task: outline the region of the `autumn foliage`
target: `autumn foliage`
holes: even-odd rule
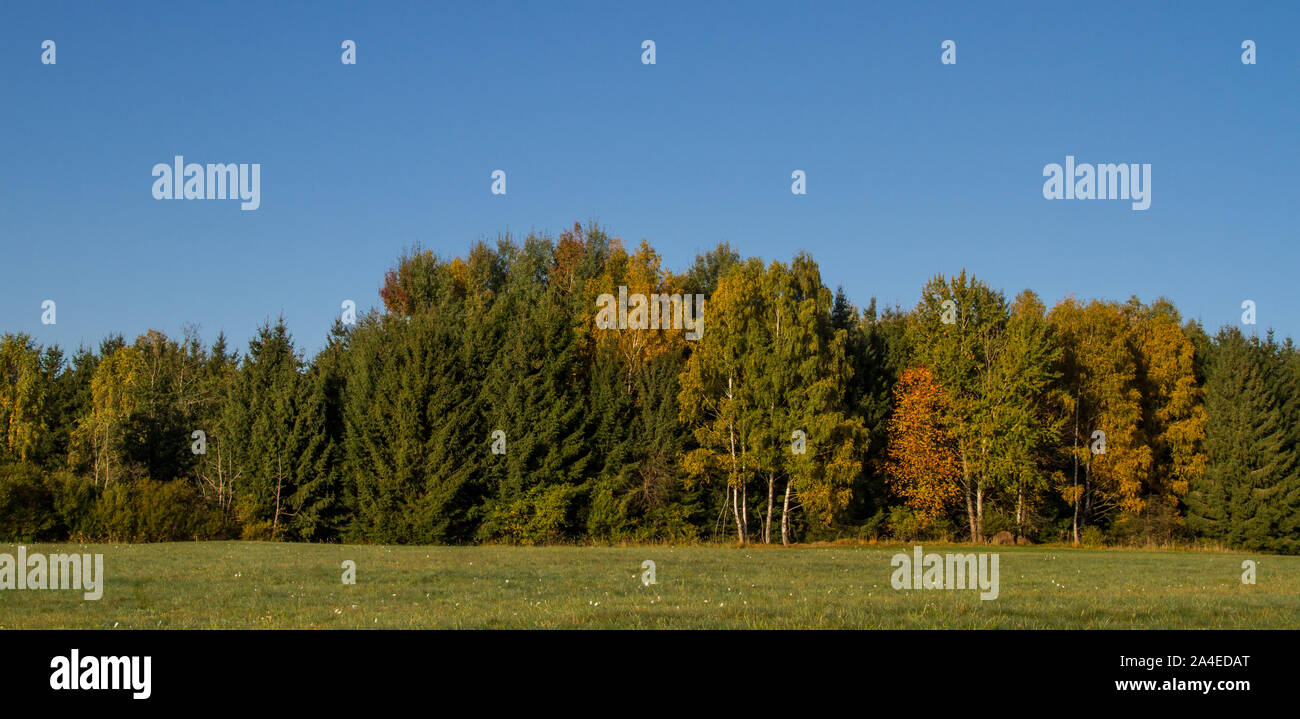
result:
[[[724,242],[678,273],[645,240],[629,247],[597,226],[576,225],[561,235],[476,241],[459,257],[416,247],[403,254],[378,287],[382,305],[340,319],[313,355],[297,344],[284,321],[263,324],[238,353],[221,336],[208,348],[193,327],[177,339],[152,330],[130,342],[117,334],[68,355],[27,335],[0,333],[0,541],[144,541],[225,537],[387,543],[735,541],[743,544],[881,538],[985,542],[1005,532],[1030,542],[1147,544],[1204,540],[1244,548],[1300,553],[1300,346],[1228,327],[1213,338],[1166,300],[1061,299],[1050,307],[1029,289],[1011,297],[966,271],[930,278],[913,307],[855,307],[843,291],[830,291],[813,256],[799,251],[788,261],[746,258]],[[702,330],[608,328],[596,322],[601,294],[702,297]]]
[[[943,390],[927,367],[905,369],[894,389],[895,409],[888,423],[889,446],[886,468],[888,487],[912,509],[923,524],[929,524],[944,516],[960,496],[958,483],[959,469],[952,440],[941,424],[945,400]]]

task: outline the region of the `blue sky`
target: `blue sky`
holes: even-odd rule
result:
[[[1114,299],[1167,297],[1210,328],[1239,321],[1243,298],[1257,302],[1259,326],[1300,337],[1297,169],[1300,165],[1300,5],[1293,3],[829,3],[62,3],[4,2],[0,15],[0,328],[71,347],[120,331],[129,339],[151,327],[173,334],[194,322],[209,342],[220,329],[242,346],[260,323],[283,313],[302,346],[316,351],[344,299],[375,306],[382,275],[403,249],[418,243],[447,255],[461,254],[476,238],[551,232],[594,219],[630,245],[647,238],[675,270],[724,239],[747,255],[787,260],[802,248],[814,253],[828,286],[843,285],[852,300],[914,305],[927,278],[966,267],[1010,296],[1029,286],[1050,305],[1066,295]],[[235,201],[155,201],[150,168],[179,154],[196,163],[261,163],[261,209],[243,213]],[[1071,154],[1080,162],[1151,163],[1151,209],[1135,213],[1125,201],[1045,201],[1043,167]],[[494,169],[507,171],[508,195],[489,193]],[[40,324],[43,299],[58,302],[57,325]],[[793,169],[807,172],[807,196],[789,192]],[[357,42],[357,65],[340,64],[340,43]],[[957,42],[957,65],[940,64],[942,41]],[[57,42],[57,65],[41,65],[41,42]],[[1257,44],[1258,64],[1241,64],[1241,42]],[[656,41],[656,65],[641,64],[641,42]]]

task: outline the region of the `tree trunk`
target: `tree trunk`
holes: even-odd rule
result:
[[[774,502],[774,474],[769,471],[768,482],[767,512],[765,522],[763,540],[765,544],[771,544],[771,526]]]
[[[1023,535],[1023,508],[1025,489],[1023,479],[1018,484],[1018,489],[1016,505],[1016,540],[1018,541]]]
[[[1076,495],[1073,520],[1073,546],[1078,546],[1079,544],[1080,516],[1079,509],[1079,499]]]
[[[960,454],[962,469],[963,485],[972,543],[976,543],[978,536],[978,532],[975,512],[972,501],[971,485],[965,447],[963,445]]]
[[[1084,463],[1084,489],[1083,493],[1084,503],[1081,519],[1081,526],[1085,527],[1091,511],[1091,501],[1093,496],[1090,471],[1091,462]]]
[[[743,545],[747,540],[747,511],[745,521],[742,522],[740,503],[740,491],[735,485],[735,480],[743,481],[738,465],[735,430],[734,421],[728,420],[728,436],[731,465],[730,479],[732,483],[733,501],[733,508],[738,534],[738,541]],[[729,375],[727,394],[728,399],[733,398],[733,378]]]
[[[1077,547],[1080,540],[1079,533],[1081,496],[1078,491],[1078,473],[1079,465],[1077,452],[1079,435],[1078,425],[1079,409],[1079,393],[1076,389],[1076,408],[1073,438],[1073,486],[1074,490],[1073,503],[1073,545]]]
[[[786,488],[782,513],[781,529],[783,546],[789,546],[789,529],[788,525],[789,511],[791,492],[791,485],[788,481]]]
[[[748,530],[747,486],[742,483],[741,490],[742,513],[744,532],[744,542],[747,543],[749,535]]]
[[[731,503],[731,492],[729,491],[724,492],[724,505],[722,509],[723,515],[725,517],[725,512],[729,507]],[[723,539],[725,540],[725,535],[726,531],[725,526],[725,522],[723,519],[722,523],[723,530],[722,528]],[[722,520],[721,516],[719,520]]]
[[[741,544],[745,543],[745,533],[740,514],[739,488],[732,487],[732,497],[733,511],[737,528],[737,532],[738,540]]]
[[[278,522],[280,515],[282,482],[283,478],[282,459],[277,458],[277,481],[275,497],[275,505],[273,519],[272,535],[271,537],[272,541],[277,540],[278,530]]]

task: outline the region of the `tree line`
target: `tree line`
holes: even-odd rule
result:
[[[476,242],[463,257],[445,258],[418,247],[402,255],[381,282],[382,307],[332,329],[322,350],[307,359],[282,320],[264,324],[243,351],[230,348],[223,334],[206,346],[192,327],[176,338],[152,330],[128,343],[119,335],[70,354],[14,332],[0,337],[0,539],[147,541],[217,538],[398,543],[724,541],[784,543],[842,538],[984,541],[1001,532],[1029,541],[1138,544],[1199,542],[1277,552],[1300,552],[1300,353],[1293,343],[1225,326],[1212,336],[1166,301],[1063,300],[1050,309],[1028,289],[1012,299],[964,271],[930,279],[913,308],[856,307],[823,284],[816,261],[803,251],[786,262],[745,258],[724,242],[679,273],[662,268],[660,256],[644,241],[630,251],[599,227],[577,225],[560,235]],[[594,321],[600,295],[631,293],[706,296],[698,340],[677,329],[605,329]]]

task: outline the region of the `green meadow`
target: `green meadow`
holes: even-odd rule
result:
[[[103,553],[105,578],[102,600],[84,601],[80,590],[0,590],[0,629],[439,628],[775,629],[978,628],[1055,629],[1300,628],[1300,557],[1236,553],[926,545],[925,552],[999,552],[999,598],[982,602],[978,590],[893,590],[891,556],[910,547],[832,545],[783,548],[714,546],[552,547],[336,545],[214,541],[210,542],[115,545],[27,545],[28,553]],[[1256,561],[1257,584],[1241,583],[1244,559]],[[642,584],[642,562],[655,562],[655,585]],[[343,584],[344,560],[356,563],[356,584]],[[0,545],[0,553],[16,554],[17,545]]]

